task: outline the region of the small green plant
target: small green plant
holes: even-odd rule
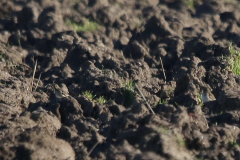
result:
[[[199,92],[198,94],[198,101],[200,106],[202,107],[204,104],[202,98],[202,96]]]
[[[22,47],[20,37],[18,37],[18,44],[21,49]]]
[[[100,96],[96,101],[95,99],[95,102],[103,104],[109,102],[111,100],[107,100],[104,96]]]
[[[81,94],[83,94],[83,96],[90,100],[93,100],[94,102],[103,104],[108,102],[112,99],[107,100],[104,96],[100,96],[99,98],[95,99],[96,95],[94,95],[92,91],[85,91]]]
[[[75,31],[80,31],[91,32],[96,30],[101,26],[97,23],[89,20],[87,20],[82,24],[81,24],[69,19],[66,19],[65,23],[69,26]]]
[[[95,95],[94,95],[92,91],[84,91],[82,94],[87,98],[90,100],[92,100],[97,96]]]
[[[229,44],[229,50],[231,54],[229,58],[228,59],[230,66],[230,70],[234,73],[238,75],[240,75],[240,52],[235,49],[233,44],[231,41]]]
[[[161,99],[160,97],[159,101],[154,104],[153,108],[157,106],[159,104],[167,104],[168,102],[168,100],[166,99]]]
[[[235,148],[240,145],[235,141],[230,141],[228,144],[229,148]]]
[[[160,97],[158,104],[167,104],[168,102],[168,100],[166,99],[161,99]]]
[[[129,80],[129,81],[124,82],[124,87],[122,93],[124,100],[124,105],[127,106],[131,105],[134,100],[135,100],[136,96],[136,94],[134,90],[135,82],[134,84],[133,80]]]
[[[92,133],[93,129],[90,125],[89,132],[90,133]]]
[[[195,8],[196,2],[198,1],[194,0],[185,0],[185,4],[190,8]]]

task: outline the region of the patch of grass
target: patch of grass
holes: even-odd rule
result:
[[[167,104],[168,102],[169,101],[165,99],[165,100],[160,98],[158,103],[161,104]]]
[[[161,99],[160,97],[159,101],[154,104],[154,108],[155,107],[159,104],[167,104],[168,102],[168,100],[166,99]]]
[[[124,87],[122,93],[124,100],[124,105],[127,106],[131,105],[134,100],[135,100],[136,96],[136,94],[134,90],[135,84],[133,81],[134,80],[131,80],[124,82]]]
[[[94,102],[103,104],[108,102],[112,99],[107,100],[104,96],[100,96],[99,98],[95,99],[96,95],[94,95],[92,91],[85,91],[81,94],[83,94],[83,96],[90,100],[94,101]]]
[[[235,148],[240,145],[235,141],[230,141],[228,144],[229,148]]]
[[[186,0],[184,1],[185,3],[188,7],[193,9],[193,7],[194,9],[197,1],[195,0]]]
[[[99,98],[95,100],[95,102],[103,104],[109,102],[111,100],[107,100],[104,96],[100,96]]]
[[[95,95],[94,95],[92,91],[84,91],[82,94],[87,98],[90,100],[92,100],[97,96]]]
[[[101,26],[97,23],[89,20],[87,20],[82,24],[79,23],[69,19],[66,19],[65,23],[69,26],[75,31],[80,31],[91,32],[96,30]]]
[[[240,52],[238,51],[234,48],[234,45],[231,41],[229,44],[229,50],[231,54],[231,55],[228,59],[228,61],[230,65],[230,70],[234,73],[238,75],[240,75]]]

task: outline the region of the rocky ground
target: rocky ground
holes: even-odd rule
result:
[[[0,160],[74,160],[89,159],[144,160],[148,159],[165,160],[240,160],[240,155],[240,68],[240,53],[237,49],[240,45],[240,3],[235,0],[98,0],[0,0]],[[59,97],[58,91],[63,92],[66,97]],[[211,94],[212,99],[205,99]]]

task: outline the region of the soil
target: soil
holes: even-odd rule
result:
[[[230,52],[228,43],[232,41],[236,50],[240,47],[240,5],[238,0],[141,0],[35,0],[0,0],[0,160],[82,160],[100,160],[105,159],[128,160],[144,160],[148,159],[161,160],[235,160],[240,159],[240,76],[235,74],[231,69],[229,61]],[[74,21],[81,25],[92,22],[99,24],[97,28],[90,31],[73,31],[72,26],[66,20]],[[208,88],[216,98],[203,103],[201,98],[204,88]],[[58,84],[64,93],[68,92],[69,96],[58,98],[53,84]],[[194,2],[191,6],[188,2]]]

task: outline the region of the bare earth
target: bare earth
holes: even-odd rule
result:
[[[236,0],[101,0],[0,0],[0,160],[102,160],[106,159],[115,160],[240,160],[240,77],[233,72],[229,63],[230,50],[229,43],[233,42],[236,51],[240,45],[240,3]],[[216,98],[203,103],[201,95],[206,87]],[[54,84],[58,84],[69,96],[61,98],[56,98]],[[88,24],[93,24],[95,28],[86,30],[80,29],[74,32],[72,22],[76,22],[75,28]],[[150,111],[144,99],[136,88],[135,83],[145,97],[154,113]],[[194,2],[193,5],[187,2]]]

